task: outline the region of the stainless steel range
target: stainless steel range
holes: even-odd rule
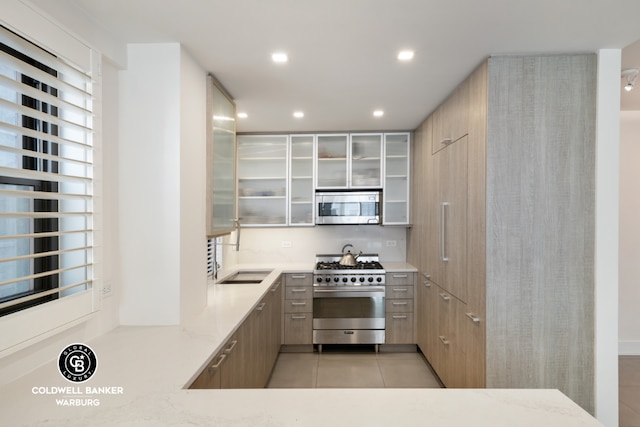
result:
[[[385,340],[385,271],[376,254],[360,254],[352,265],[341,264],[342,255],[317,255],[314,273],[313,300],[313,343],[319,345],[318,350],[322,351],[322,344],[376,344],[383,344]]]

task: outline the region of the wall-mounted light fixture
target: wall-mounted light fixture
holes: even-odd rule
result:
[[[625,91],[629,92],[632,91],[637,80],[640,71],[639,70],[635,68],[630,68],[632,69],[626,69],[622,71],[622,73],[621,77],[626,79],[626,83],[624,87]]]

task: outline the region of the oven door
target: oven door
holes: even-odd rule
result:
[[[385,330],[385,286],[315,286],[313,293],[313,330],[348,330],[372,329]]]

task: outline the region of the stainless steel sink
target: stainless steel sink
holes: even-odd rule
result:
[[[221,280],[218,284],[255,284],[260,283],[274,270],[241,270]]]

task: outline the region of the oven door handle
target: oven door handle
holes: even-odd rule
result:
[[[314,289],[314,293],[344,293],[348,292],[365,293],[384,293],[385,289],[384,288],[380,289],[363,288],[361,289]]]

